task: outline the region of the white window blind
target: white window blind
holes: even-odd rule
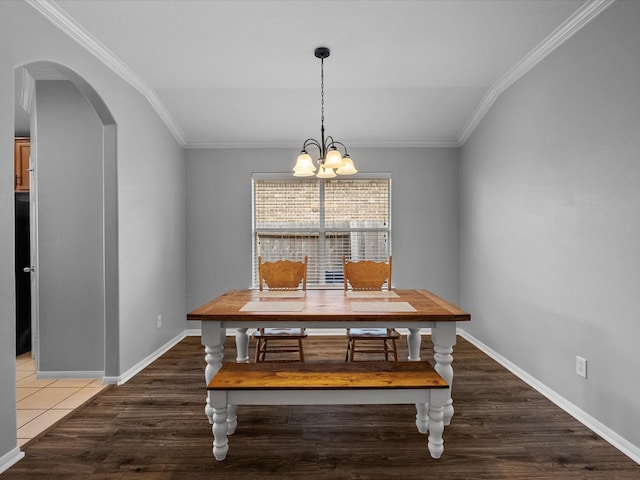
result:
[[[253,177],[253,284],[258,284],[257,272],[258,256],[262,256],[263,262],[284,259],[299,261],[308,256],[307,282],[309,286],[329,286],[342,287],[342,255],[351,260],[365,260],[386,261],[391,253],[391,223],[390,214],[391,182],[389,177],[320,180],[316,179],[278,179]]]

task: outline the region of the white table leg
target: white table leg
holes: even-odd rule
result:
[[[421,328],[409,328],[409,334],[407,338],[408,348],[408,361],[420,361],[421,359],[420,353],[421,345]],[[417,413],[416,414],[416,425],[419,432],[425,434],[428,430],[427,421],[428,423],[428,403],[415,403]]]
[[[443,389],[439,390],[433,389],[430,394],[430,397],[428,419],[428,428],[429,432],[428,443],[428,448],[432,457],[436,459],[440,458],[444,450],[443,431],[444,433],[443,409],[444,411],[443,405],[447,400],[448,395],[446,390]]]
[[[451,395],[454,372],[452,366],[453,357],[452,353],[456,340],[456,322],[436,322],[432,329],[432,339],[434,347],[435,370],[449,383],[448,398],[444,405],[444,425],[449,425],[451,419],[454,413],[453,402]]]
[[[225,335],[225,331],[221,326],[220,322],[212,321],[202,321],[202,327],[201,342],[205,348],[205,360],[206,364],[205,371],[205,385],[208,385],[222,365],[223,353],[223,346]],[[210,404],[210,398],[207,396],[205,408],[205,412],[209,420],[209,424],[213,424],[213,409]]]
[[[248,352],[248,347],[249,337],[247,333],[248,328],[236,328],[236,334],[235,338],[237,355],[236,360],[237,363],[249,363]]]
[[[421,328],[409,328],[409,334],[407,338],[408,348],[409,353],[408,358],[409,361],[420,361],[421,336],[420,331],[421,333]]]

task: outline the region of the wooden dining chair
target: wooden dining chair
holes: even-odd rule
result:
[[[368,354],[375,354],[382,353],[385,360],[398,361],[397,346],[397,340],[402,336],[393,328],[349,328],[347,332],[348,343],[345,361],[354,361],[355,353]],[[388,262],[377,262],[369,260],[348,263],[343,255],[343,278],[345,294],[351,287],[351,291],[382,291],[386,283],[386,290],[391,291],[392,256],[388,257]]]
[[[255,362],[274,361],[297,361],[304,362],[303,340],[307,335],[305,328],[260,327],[252,335],[256,340]],[[303,262],[295,262],[288,260],[283,260],[262,263],[262,257],[258,256],[259,274],[259,290],[264,292],[264,285],[270,292],[306,291],[307,257],[306,255]],[[282,359],[282,355],[291,353],[298,353],[297,357],[293,359],[286,355]],[[267,354],[280,354],[276,358],[267,360]]]

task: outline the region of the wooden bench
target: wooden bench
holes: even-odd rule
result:
[[[229,448],[227,436],[234,433],[237,425],[236,405],[318,405],[359,404],[417,404],[416,426],[421,433],[428,433],[428,449],[432,458],[440,458],[444,449],[442,436],[444,428],[443,417],[443,407],[448,397],[448,384],[433,368],[428,362],[357,362],[353,363],[224,363],[207,387],[209,402],[213,409],[213,455],[218,461],[225,460]]]

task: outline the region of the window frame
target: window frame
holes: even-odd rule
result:
[[[252,237],[251,288],[258,288],[258,236],[259,232],[306,233],[317,233],[321,244],[320,238],[327,239],[327,234],[336,233],[338,237],[343,232],[347,235],[359,232],[381,232],[386,235],[387,257],[392,255],[392,179],[390,173],[378,173],[358,174],[342,178],[338,177],[325,180],[314,177],[303,177],[299,178],[293,177],[289,174],[279,173],[253,173],[251,181],[251,233]],[[312,181],[317,182],[319,189],[318,195],[319,209],[319,224],[317,229],[308,227],[296,228],[281,228],[277,227],[271,228],[256,228],[256,181],[265,180],[294,182]],[[387,217],[387,226],[377,227],[328,227],[325,223],[325,200],[324,195],[326,180],[334,182],[358,180],[388,180]],[[332,282],[322,281],[320,273],[317,280],[321,283],[308,280],[307,288],[322,289],[340,289],[344,287],[340,270],[339,277]],[[325,255],[319,256],[324,263],[329,256]],[[379,259],[386,261],[385,257]],[[322,250],[318,246],[318,251]]]

